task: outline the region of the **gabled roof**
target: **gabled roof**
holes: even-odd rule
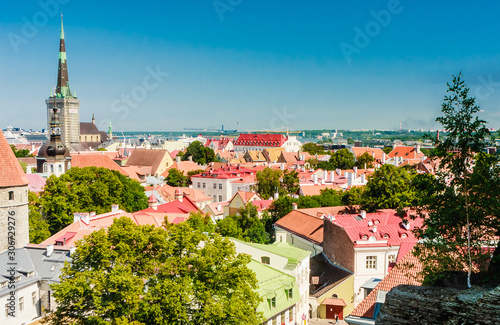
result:
[[[245,204],[250,200],[254,198],[257,200],[262,200],[262,199],[258,194],[254,192],[238,191],[237,191],[229,201],[230,202],[232,202],[238,195]]]
[[[264,162],[266,161],[266,157],[264,155],[262,151],[247,151],[244,156],[244,157],[247,162]]]
[[[298,210],[294,210],[288,214],[277,221],[274,225],[303,238],[311,242],[322,246],[323,242],[323,220],[321,219],[302,212]]]
[[[151,208],[147,208],[133,213],[134,215],[138,214],[151,213],[167,213],[190,214],[188,213],[199,211],[199,209],[195,203],[189,198],[185,196],[182,201],[176,200],[163,204],[157,206],[156,209]]]
[[[97,127],[96,125],[91,122],[80,122],[80,134],[83,135],[91,135],[100,134],[100,132]]]
[[[283,151],[278,158],[278,160],[277,162],[283,163],[287,163],[292,164],[297,162],[298,160],[297,154],[293,152],[285,152]]]
[[[331,184],[320,185],[322,184],[313,185],[315,184],[308,185],[310,184],[300,184],[300,190],[304,196],[309,196],[320,195],[322,190],[329,189],[340,191],[343,189],[337,185],[341,185],[340,184],[334,183],[333,184],[329,183]]]
[[[362,147],[351,147],[350,149],[356,158],[360,156],[366,152],[370,154],[376,161],[381,162],[382,159],[385,153],[384,153],[382,149],[378,148]]]
[[[255,206],[256,206],[258,211],[261,211],[269,209],[270,205],[272,204],[273,200],[255,200],[250,202]]]
[[[108,169],[117,171],[123,175],[128,176],[124,169],[121,167],[105,154],[98,153],[92,154],[83,154],[73,153],[71,162],[73,167],[77,167],[81,168],[94,166],[97,167],[103,167]]]
[[[199,202],[203,202],[212,200],[211,196],[207,196],[203,191],[197,189],[185,187],[180,187],[180,188],[169,186],[171,185],[164,185],[155,187],[151,186],[146,187],[145,190],[147,193],[154,190],[160,195],[164,202],[169,202],[175,200],[175,192],[177,188],[183,193],[185,197],[189,197],[190,200],[196,203]]]
[[[276,314],[286,310],[295,305],[300,299],[300,295],[295,278],[268,266],[260,263],[252,259],[251,262],[246,266],[255,273],[257,281],[257,287],[256,291],[261,298],[261,302],[257,308],[257,312],[262,312],[265,319],[268,319]],[[275,307],[271,307],[271,306],[267,299],[275,298]],[[293,290],[291,299],[287,294],[289,289]]]
[[[379,291],[389,292],[393,288],[398,285],[416,285],[418,286],[422,284],[422,280],[418,275],[422,270],[422,265],[418,259],[413,254],[413,250],[410,250],[396,265],[357,307],[353,311],[349,316],[354,316],[372,319],[377,298]]]
[[[278,161],[280,156],[285,150],[283,147],[278,147],[280,148],[265,148],[262,152],[267,162],[271,163],[276,162]]]
[[[14,154],[4,135],[0,129],[0,187],[6,187],[21,186],[28,185],[28,179],[17,159]]]
[[[127,165],[132,166],[146,166],[151,167],[151,174],[155,174],[162,162],[165,157],[170,155],[167,150],[150,149],[136,148],[131,154],[127,161]]]

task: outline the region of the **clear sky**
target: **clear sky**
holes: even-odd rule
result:
[[[46,99],[56,84],[60,20],[63,11],[70,85],[81,101],[81,121],[90,121],[93,112],[102,130],[111,119],[114,131],[158,131],[221,127],[234,130],[239,119],[239,130],[322,129],[398,129],[401,121],[403,128],[433,129],[447,86],[453,74],[462,71],[468,85],[484,112],[480,115],[494,127],[500,127],[500,3],[496,1],[431,1],[415,0],[351,1],[329,0],[306,1],[222,0],[161,0],[141,1],[47,0],[33,1],[1,0],[0,5],[0,128],[10,126],[38,129],[46,127]]]

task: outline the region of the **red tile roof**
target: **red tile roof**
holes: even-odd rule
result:
[[[234,143],[235,146],[252,146],[273,147],[281,147],[287,139],[284,135],[280,134],[240,134],[238,138]]]
[[[43,191],[46,183],[46,179],[39,174],[27,174],[28,182],[29,180],[28,190],[35,193],[38,193]]]
[[[353,311],[350,315],[366,318],[372,318],[377,297],[379,291],[383,291],[387,292],[398,285],[422,285],[422,279],[418,275],[422,270],[422,265],[418,259],[413,254],[413,250],[409,250],[406,254],[384,278],[370,293]]]
[[[21,186],[28,185],[28,179],[17,159],[14,154],[4,135],[0,129],[0,187],[6,187]]]
[[[362,218],[357,214],[334,215],[333,218],[326,218],[335,224],[343,228],[353,243],[355,247],[395,246],[399,246],[405,242],[416,243],[417,239],[412,231],[417,226],[421,226],[424,221],[420,218],[410,221],[410,229],[406,230],[403,225],[402,220],[397,214],[395,210],[371,213],[366,213],[366,218]]]
[[[175,192],[177,188],[167,185],[163,185],[161,186],[151,186],[145,187],[145,191],[151,191],[155,190],[162,197],[165,202],[169,202],[175,200]],[[204,194],[204,192],[200,190],[186,187],[181,187],[183,188],[179,188],[182,193],[195,203],[208,201],[212,200],[212,198]]]
[[[229,201],[231,202],[236,196],[238,196],[242,199],[245,204],[250,200],[255,197],[258,199],[256,200],[262,200],[262,199],[258,194],[254,192],[238,191],[237,191]]]
[[[192,200],[185,196],[182,201],[176,200],[163,204],[157,206],[156,209],[150,208],[144,209],[132,214],[157,213],[175,213],[188,214],[191,212],[195,212],[200,210]]]
[[[107,155],[99,153],[89,154],[84,154],[74,153],[71,160],[72,167],[77,167],[81,168],[93,166],[98,167],[102,167],[106,168],[110,170],[114,170],[119,172],[123,175],[128,176],[124,169],[116,163]]]
[[[230,179],[239,178],[245,176],[254,175],[255,171],[251,169],[246,168],[237,166],[225,166],[216,169],[212,168],[208,168],[202,173],[192,176],[198,178],[204,178],[225,179]]]
[[[261,211],[269,209],[270,205],[272,204],[273,200],[255,200],[250,202],[255,206],[256,206],[258,211]]]

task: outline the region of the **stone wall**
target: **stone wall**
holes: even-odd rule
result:
[[[28,185],[23,186],[2,188],[0,188],[0,252],[8,250],[10,245],[16,248],[21,248],[29,243],[29,232],[28,189]],[[12,192],[12,200],[8,193]],[[9,238],[13,239],[13,242],[10,241]],[[14,243],[13,246],[9,243]]]
[[[403,324],[431,324],[436,325],[443,324],[464,324],[495,325],[500,324],[500,287],[486,289],[474,286],[470,289],[466,290],[461,290],[450,288],[426,287],[421,287],[405,285],[401,285],[392,289],[387,295],[384,304],[376,321],[376,325]]]
[[[353,243],[343,228],[334,224],[325,218],[324,221],[323,250],[326,257],[333,263],[341,266],[349,271],[354,272],[354,268],[355,260]]]

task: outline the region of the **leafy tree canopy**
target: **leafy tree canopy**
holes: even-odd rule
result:
[[[186,176],[185,176],[183,172],[175,168],[170,168],[167,176],[165,179],[166,183],[171,186],[179,187],[183,187],[188,186],[188,185],[190,178]]]
[[[349,150],[344,148],[345,149],[340,149],[335,152],[334,152],[329,161],[333,166],[334,167],[333,169],[339,168],[342,169],[350,169],[355,166],[355,157]]]
[[[405,169],[396,167],[392,165],[385,164],[371,175],[362,196],[362,207],[368,211],[372,212],[378,209],[397,209],[411,206],[414,202],[415,198],[415,193],[412,187],[412,177]]]
[[[269,242],[269,237],[266,233],[264,223],[259,219],[257,209],[250,201],[244,207],[240,209],[238,215],[230,215],[221,220],[218,220],[216,226],[216,230],[221,236],[230,237],[246,241],[265,244]]]
[[[43,215],[49,226],[50,232],[53,234],[73,222],[73,212],[95,212],[99,214],[111,211],[111,204],[119,204],[122,209],[128,212],[133,212],[147,208],[147,198],[144,193],[144,188],[136,181],[115,171],[104,168],[90,167],[81,168],[73,167],[64,174],[59,177],[53,175],[48,178],[44,191],[40,197],[40,204],[43,208]]]
[[[20,158],[23,157],[34,157],[30,152],[28,149],[23,149],[19,150],[14,146],[16,145],[10,145],[10,146],[16,157]]]
[[[51,236],[49,229],[49,225],[42,216],[41,212],[40,200],[36,194],[36,193],[30,191],[28,194],[29,200],[29,242],[36,244],[40,243]]]
[[[276,192],[282,192],[281,187],[281,182],[282,172],[278,169],[266,168],[261,171],[258,171],[256,175],[257,181],[257,193],[264,199],[268,199],[273,197]]]
[[[255,292],[257,281],[254,274],[247,266],[250,261],[249,255],[237,254],[234,246],[230,241],[215,234],[209,237],[194,229],[187,223],[171,225],[165,230],[147,226],[137,226],[129,218],[116,219],[108,230],[95,231],[78,243],[76,252],[72,256],[72,264],[67,263],[62,271],[61,282],[52,285],[53,293],[58,302],[57,310],[48,317],[51,324],[136,324],[260,324],[263,320],[261,315],[256,313],[260,298]]]
[[[318,145],[315,143],[309,142],[304,144],[303,143],[301,151],[303,151],[307,152],[312,155],[320,154],[325,154],[325,152],[323,146],[319,145]]]
[[[367,152],[364,153],[357,157],[356,162],[356,166],[360,168],[365,168],[365,164],[366,164],[366,168],[373,168],[375,159],[372,155]]]
[[[442,116],[436,119],[448,132],[446,138],[436,141],[435,156],[440,159],[440,169],[435,177],[416,177],[415,188],[420,193],[417,205],[424,219],[424,225],[416,234],[424,240],[418,245],[416,253],[423,263],[425,275],[429,283],[442,276],[444,272],[469,270],[468,284],[470,287],[470,275],[474,266],[480,270],[485,270],[490,260],[490,275],[498,279],[500,272],[500,246],[498,246],[492,258],[489,251],[483,247],[495,241],[495,236],[500,234],[500,171],[498,154],[490,155],[483,153],[491,143],[491,136],[484,120],[479,119],[477,115],[481,109],[475,104],[475,99],[469,96],[469,91],[461,73],[453,77],[453,82],[449,84],[442,106]]]
[[[199,164],[204,165],[215,161],[215,153],[213,149],[206,147],[199,141],[194,141],[187,147],[186,151],[182,156],[182,160],[188,160],[191,155],[193,161]]]

